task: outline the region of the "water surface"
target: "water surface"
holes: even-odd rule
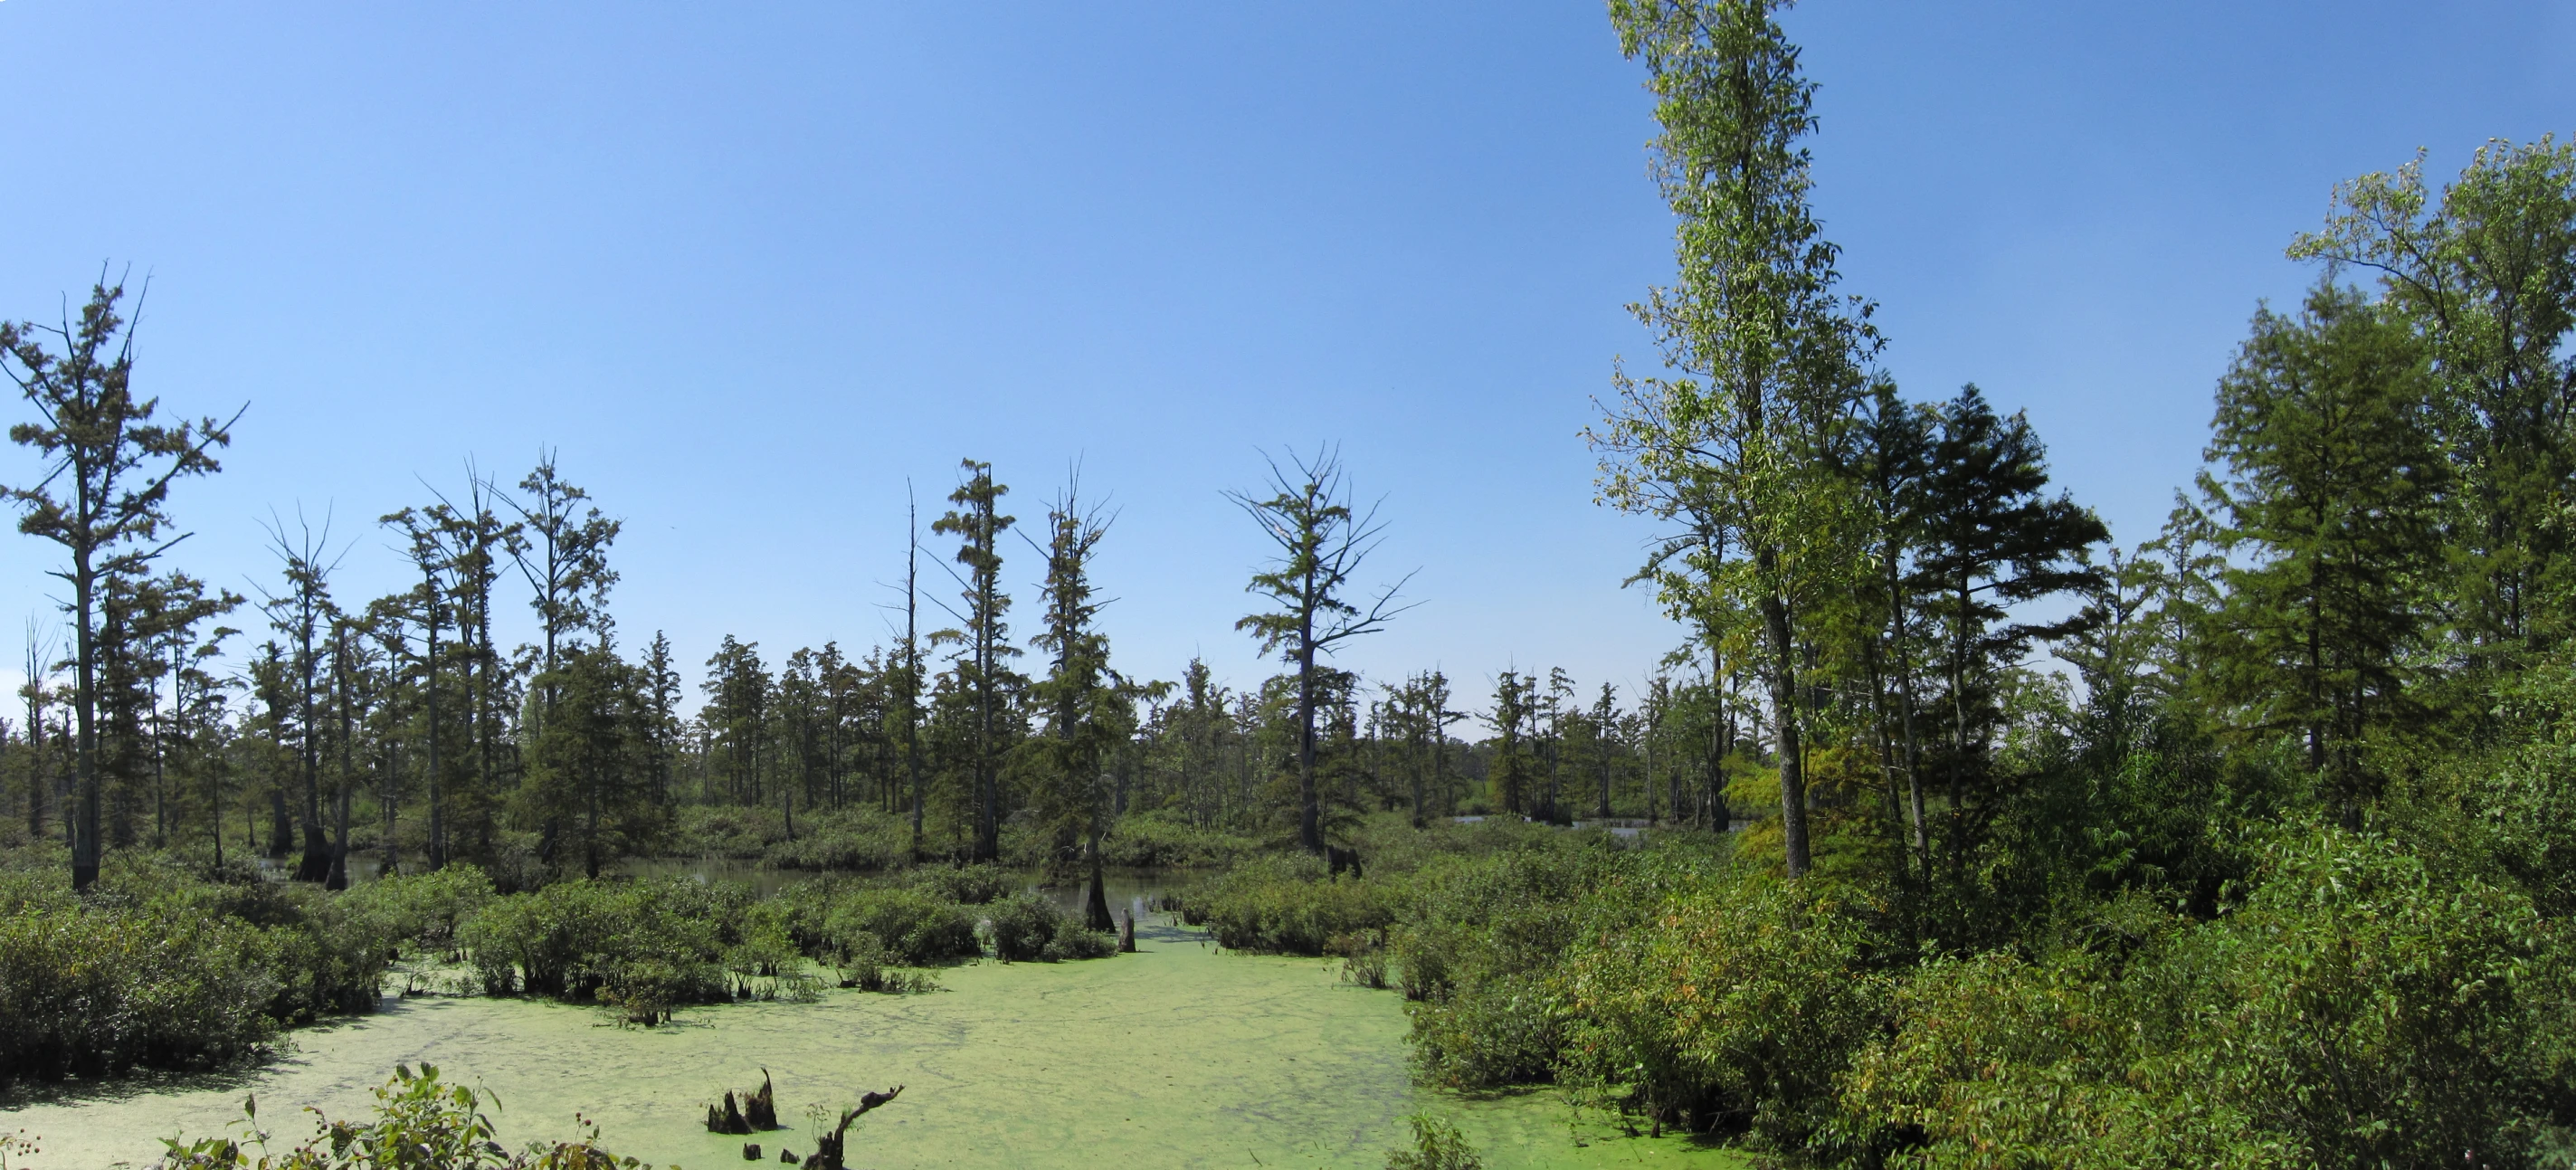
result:
[[[762,1065],[774,1075],[781,1119],[798,1128],[756,1136],[773,1167],[780,1148],[807,1153],[806,1105],[851,1105],[862,1091],[908,1085],[901,1099],[857,1123],[852,1167],[1376,1167],[1404,1133],[1403,1116],[1424,1108],[1454,1116],[1493,1168],[1619,1166],[1734,1167],[1733,1157],[1679,1141],[1623,1137],[1596,1112],[1580,1123],[1553,1093],[1473,1102],[1423,1091],[1409,1083],[1400,999],[1340,982],[1333,962],[1227,954],[1160,914],[1139,916],[1141,954],[1070,964],[973,964],[940,972],[946,991],[902,998],[834,990],[820,1002],[725,1005],[683,1012],[677,1026],[646,1030],[614,1026],[602,1010],[512,999],[424,998],[391,1001],[386,1012],[298,1034],[292,1054],[252,1073],[109,1091],[0,1110],[0,1128],[44,1135],[42,1155],[9,1163],[13,1170],[79,1170],[148,1165],[171,1132],[214,1133],[238,1121],[243,1094],[257,1092],[264,1121],[280,1137],[310,1133],[309,1104],[336,1116],[359,1116],[395,1062],[436,1062],[448,1076],[496,1091],[506,1141],[571,1135],[575,1111],[601,1124],[604,1145],[659,1165],[742,1166],[742,1140],[703,1132],[703,1105],[724,1088],[758,1084]]]

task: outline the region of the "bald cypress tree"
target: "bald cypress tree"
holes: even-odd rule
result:
[[[998,538],[1016,519],[998,512],[998,501],[1010,489],[993,481],[990,464],[969,459],[962,461],[963,481],[949,498],[954,507],[933,524],[932,532],[956,536],[961,543],[954,560],[965,572],[951,571],[961,587],[962,609],[950,610],[960,626],[935,633],[932,639],[959,645],[956,672],[972,700],[973,716],[970,773],[973,790],[973,856],[980,861],[999,857],[1000,773],[1006,703],[1015,678],[1005,663],[1020,652],[1007,641],[1010,597],[1000,588]]]
[[[153,421],[158,399],[137,399],[132,392],[133,334],[119,308],[126,289],[100,280],[75,322],[67,317],[55,325],[0,321],[0,364],[38,416],[10,427],[10,440],[39,454],[44,471],[38,478],[0,489],[21,510],[20,531],[61,545],[69,562],[52,573],[70,588],[64,607],[72,618],[75,807],[71,810],[73,883],[84,890],[97,878],[102,849],[99,703],[103,596],[109,577],[137,575],[186,534],[174,534],[165,506],[175,480],[220,470],[210,450],[229,443],[231,423],[208,418],[171,425]]]
[[[1320,855],[1325,849],[1321,800],[1316,777],[1316,723],[1324,692],[1317,660],[1350,639],[1383,629],[1386,621],[1410,607],[1393,604],[1409,574],[1384,589],[1364,609],[1350,599],[1355,577],[1383,533],[1374,509],[1354,511],[1337,453],[1327,447],[1309,458],[1292,455],[1286,467],[1272,461],[1270,494],[1262,498],[1239,492],[1228,494],[1257,524],[1279,553],[1266,570],[1255,573],[1246,591],[1266,596],[1275,608],[1238,619],[1236,628],[1254,633],[1265,653],[1277,653],[1296,670],[1295,697],[1298,839],[1301,847]]]

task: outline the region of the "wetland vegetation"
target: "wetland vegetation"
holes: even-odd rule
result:
[[[1256,1157],[1430,1167],[1733,1159],[1820,1166],[2541,1166],[2576,1154],[2576,534],[2576,145],[2492,143],[2447,187],[2412,166],[2341,185],[2323,229],[2285,239],[2323,275],[2297,308],[2260,308],[2218,387],[2205,468],[2158,533],[2127,545],[2051,482],[2041,437],[1977,389],[1907,398],[1882,367],[1873,305],[1847,294],[1808,200],[1812,89],[1768,2],[1612,0],[1613,25],[1657,101],[1656,178],[1678,222],[1675,280],[1639,306],[1661,363],[1620,377],[1591,433],[1603,503],[1652,518],[1667,534],[1629,574],[1676,620],[1676,646],[1630,695],[1547,671],[1377,678],[1335,668],[1334,649],[1403,619],[1405,578],[1371,560],[1389,538],[1329,447],[1285,457],[1233,501],[1272,546],[1239,627],[1284,669],[1233,689],[1202,664],[1114,664],[1092,572],[1111,519],[1070,477],[1024,534],[990,463],[966,459],[944,514],[912,531],[887,644],[764,652],[730,636],[706,659],[696,707],[668,638],[620,640],[611,605],[620,528],[548,453],[514,487],[476,473],[382,519],[415,585],[375,599],[336,595],[333,533],[276,527],[277,572],[256,605],[170,566],[180,502],[239,421],[169,422],[136,390],[125,289],[103,279],[76,320],[0,328],[37,471],[7,489],[28,535],[60,546],[68,636],[30,635],[24,715],[0,743],[0,1089],[77,1157],[135,1156],[108,1134],[174,1126],[167,1166],[376,1166],[418,1147],[438,1166],[625,1167],[570,1123],[656,1161],[766,1155],[1018,1164]],[[252,1082],[266,1098],[335,1108],[306,1145],[246,1143],[208,1103]],[[761,885],[620,868],[707,860],[756,868]],[[1040,581],[1023,643],[1005,570],[1026,548]],[[1112,876],[1139,867],[1187,875],[1113,907]],[[532,1103],[497,1122],[462,1071]],[[522,601],[530,638],[505,648],[495,614]],[[920,589],[925,534],[954,590]]]

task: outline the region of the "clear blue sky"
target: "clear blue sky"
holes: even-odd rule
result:
[[[1509,664],[1631,683],[1678,635],[1623,579],[1650,529],[1591,504],[1592,459],[1578,439],[1615,356],[1647,357],[1646,336],[1621,307],[1670,272],[1669,222],[1645,174],[1651,109],[1598,4],[206,4],[0,1],[0,108],[9,111],[0,199],[0,316],[50,317],[107,263],[152,275],[137,378],[171,410],[197,415],[251,404],[220,478],[184,485],[174,510],[196,533],[174,562],[238,590],[273,571],[260,526],[271,511],[336,516],[343,596],[358,601],[406,582],[374,517],[460,483],[469,457],[515,481],[542,443],[626,525],[615,608],[629,643],[666,628],[693,669],[729,631],[780,657],[796,645],[881,640],[910,480],[934,516],[963,455],[993,460],[1026,526],[1074,459],[1122,511],[1101,562],[1116,656],[1128,672],[1171,679],[1194,652],[1239,684],[1269,670],[1232,626],[1262,544],[1219,491],[1258,484],[1262,449],[1337,441],[1363,493],[1385,498],[1384,571],[1412,570],[1421,607],[1344,659],[1378,678],[1441,663],[1476,700]],[[1821,89],[1817,200],[1853,290],[1881,301],[1891,371],[1918,397],[1973,381],[2033,418],[2065,483],[2128,543],[2147,537],[2197,463],[2213,383],[2260,298],[2293,299],[2312,274],[2280,257],[2290,235],[2319,223],[2333,182],[2432,150],[2432,172],[2453,174],[2480,140],[2576,131],[2576,3],[1895,4],[1816,0],[1786,18]],[[51,546],[0,539],[0,616],[45,611]],[[1034,621],[1034,556],[1006,568]]]

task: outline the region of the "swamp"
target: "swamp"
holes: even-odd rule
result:
[[[500,1101],[499,1128],[508,1147],[570,1132],[575,1112],[598,1124],[603,1146],[661,1165],[738,1165],[743,1138],[706,1133],[700,1111],[722,1089],[773,1075],[783,1128],[753,1136],[769,1151],[813,1149],[808,1102],[839,1109],[869,1090],[904,1084],[900,1100],[854,1125],[851,1166],[1066,1167],[1097,1165],[1103,1148],[1133,1167],[1378,1166],[1403,1134],[1405,1115],[1429,1108],[1450,1117],[1495,1167],[1735,1166],[1732,1156],[1683,1139],[1626,1139],[1610,1117],[1577,1115],[1556,1092],[1462,1098],[1412,1086],[1398,997],[1343,981],[1339,961],[1223,954],[1201,932],[1149,911],[1134,954],[1083,963],[978,963],[940,969],[941,991],[896,997],[833,989],[811,1003],[749,1003],[688,1009],[660,1028],[621,1027],[603,1010],[514,998],[423,996],[390,1000],[382,1011],[296,1032],[286,1054],[258,1070],[85,1091],[0,1110],[0,1125],[43,1136],[43,1153],[11,1167],[147,1167],[162,1155],[161,1137],[222,1133],[239,1121],[245,1093],[262,1101],[261,1123],[282,1139],[302,1140],[310,1122],[288,1110],[311,1104],[334,1118],[364,1113],[372,1090],[396,1064],[434,1062],[449,1080],[485,1087]]]
[[[19,392],[0,453],[0,588],[30,613],[0,736],[0,1170],[637,1170],[669,1166],[1817,1170],[2566,1170],[2576,1148],[2576,145],[2496,98],[2431,162],[2406,92],[2348,67],[2332,31],[2504,67],[2421,29],[2564,47],[2507,13],[2256,6],[1918,6],[1838,0],[1607,0],[1605,14],[1538,5],[595,5],[229,7],[0,3],[0,85],[28,171],[0,260],[0,371]],[[2253,59],[2309,78],[2264,131],[2363,134],[2335,151],[2176,146],[2238,121]],[[2203,103],[2188,133],[2139,138],[2085,122],[2179,102]],[[2000,190],[2047,181],[2090,222],[2085,241]],[[170,271],[62,253],[127,240],[170,248]],[[2047,74],[1965,63],[2006,27]],[[172,155],[165,182],[84,185]],[[2171,225],[2225,207],[2198,251]]]

